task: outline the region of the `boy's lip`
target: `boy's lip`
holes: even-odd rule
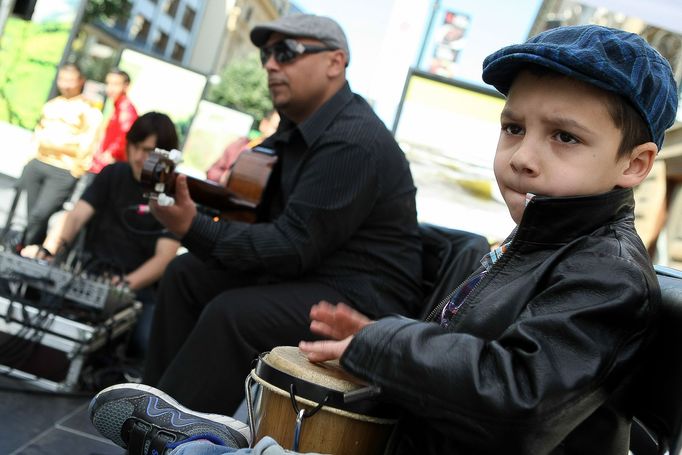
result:
[[[524,196],[524,198],[527,193],[527,191],[523,190],[521,190],[513,186],[507,186],[508,189],[513,192]]]

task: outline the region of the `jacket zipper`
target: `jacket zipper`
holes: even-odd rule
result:
[[[433,321],[435,317],[438,313],[442,313],[443,309],[448,302],[460,289],[466,283],[475,275],[479,273],[478,270],[470,274],[465,280],[460,283],[460,285],[438,304],[423,321],[428,322]],[[507,252],[487,270],[485,275],[471,290],[462,303],[462,307],[468,299],[485,279],[490,272],[505,258],[503,257],[510,253],[512,249],[512,245],[516,235],[516,229],[509,241],[510,246]],[[461,312],[459,310],[450,322],[453,322]]]
[[[452,297],[463,285],[467,281],[471,278],[472,274],[464,281],[453,291],[438,304],[429,314],[424,320],[425,322],[429,322],[434,320],[435,316],[442,311],[444,307],[447,303]]]

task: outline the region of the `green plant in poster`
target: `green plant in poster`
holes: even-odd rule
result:
[[[0,50],[0,120],[28,129],[33,129],[39,119],[41,109],[48,97],[56,72],[56,66],[60,60],[69,36],[71,24],[62,22],[48,21],[40,23],[11,18],[6,23]]]

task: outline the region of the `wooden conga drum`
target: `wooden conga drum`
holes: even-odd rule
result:
[[[311,363],[296,347],[281,346],[261,355],[247,382],[256,381],[259,390],[250,410],[256,442],[265,436],[271,436],[283,447],[303,452],[317,452],[338,455],[383,454],[395,422],[377,402],[370,399],[362,399],[348,403],[343,396],[363,394],[365,386],[343,371],[337,362]]]

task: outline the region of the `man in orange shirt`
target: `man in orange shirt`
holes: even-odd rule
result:
[[[77,181],[84,173],[90,160],[92,148],[95,141],[96,133],[102,118],[101,112],[97,109],[81,94],[85,80],[79,67],[71,62],[59,67],[56,83],[60,95],[47,102],[42,109],[41,119],[35,129],[34,137],[37,147],[36,156],[24,168],[18,185],[27,192],[27,225],[24,236],[25,244],[41,244],[45,236],[50,216],[58,210],[71,194]]]

